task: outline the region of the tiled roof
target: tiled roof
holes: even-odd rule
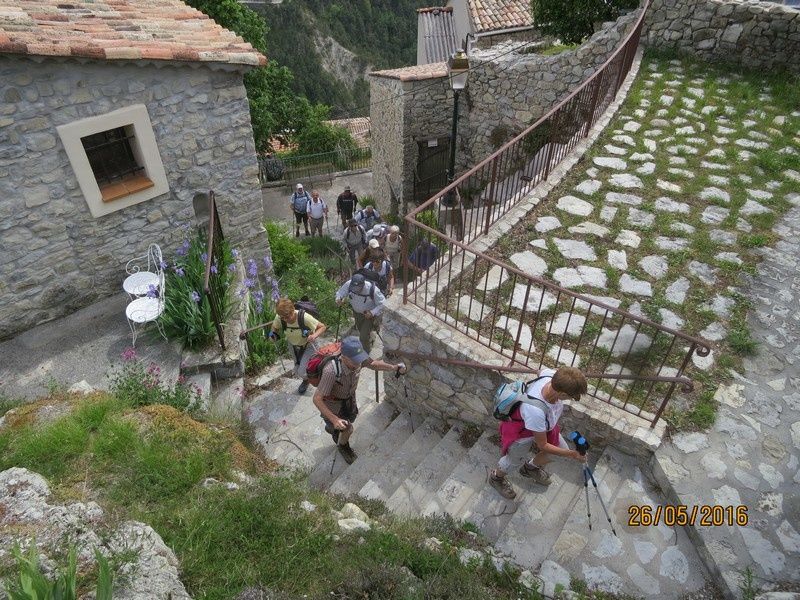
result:
[[[492,31],[522,27],[529,27],[533,25],[531,14],[530,0],[467,0],[469,12],[473,22],[476,33],[484,33]]]
[[[266,58],[235,34],[221,27],[204,14],[176,0],[0,0],[0,53],[66,57],[81,57],[105,60],[158,60],[223,63],[247,65],[265,65]]]
[[[325,123],[335,126],[339,126],[347,129],[360,148],[369,147],[370,135],[370,128],[371,124],[370,117],[356,117],[352,118],[325,121]]]
[[[422,44],[426,61],[427,63],[446,61],[458,49],[452,7],[418,8],[418,44]]]
[[[402,81],[414,81],[439,78],[447,76],[447,62],[438,62],[395,69],[373,72],[369,74],[372,76],[395,79]]]

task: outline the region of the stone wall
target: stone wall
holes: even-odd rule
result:
[[[0,273],[0,338],[72,311],[99,298],[121,292],[127,260],[145,253],[148,243],[159,242],[168,262],[185,235],[180,225],[194,220],[192,200],[194,193],[214,188],[225,236],[247,253],[262,255],[270,250],[261,226],[262,212],[260,187],[247,99],[240,71],[216,71],[206,66],[62,61],[0,56]],[[169,193],[96,219],[91,215],[55,127],[135,104],[146,105],[170,188]]]
[[[382,335],[385,353],[391,360],[402,359],[409,367],[404,390],[402,378],[387,377],[383,380],[387,399],[402,410],[408,410],[415,414],[434,415],[453,425],[472,424],[483,430],[495,430],[499,425],[492,415],[494,394],[501,383],[532,377],[525,374],[502,374],[497,371],[445,364],[431,360],[420,360],[396,355],[397,350],[429,356],[501,366],[509,364],[507,359],[411,305],[403,305],[399,294],[388,300],[382,323]],[[653,430],[646,421],[604,402],[586,396],[579,402],[569,402],[560,424],[563,432],[579,430],[590,436],[592,443],[598,445],[613,444],[628,453],[648,457],[659,447],[666,426],[662,420]]]
[[[694,55],[704,60],[728,62],[756,69],[786,69],[800,74],[800,9],[770,2],[733,0],[653,0],[645,22],[644,42],[649,47],[674,50]]]
[[[550,56],[524,52],[524,47],[516,52],[514,43],[499,44],[487,50],[477,50],[469,57],[473,68],[465,94],[468,116],[460,135],[471,141],[463,158],[462,167],[477,164],[542,116],[591,75],[604,63],[619,45],[640,14],[636,11],[604,26],[578,48]]]
[[[403,126],[403,83],[396,79],[378,78],[372,77],[370,88],[371,139],[373,179],[373,194],[379,210],[392,209],[396,211],[397,207],[391,207],[391,186],[397,196],[402,197],[402,172],[404,144],[402,140]]]

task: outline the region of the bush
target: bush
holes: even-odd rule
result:
[[[209,300],[203,292],[207,253],[207,237],[204,230],[198,229],[196,235],[191,241],[187,238],[176,252],[174,264],[167,270],[165,306],[161,321],[167,338],[181,341],[187,348],[201,348],[211,343],[217,334],[213,319]],[[234,276],[235,267],[233,258],[238,253],[230,249],[227,242],[222,242],[222,264],[213,263],[210,281],[213,295],[220,300],[221,320],[226,320],[230,313],[231,307],[229,288]]]
[[[270,246],[274,271],[276,276],[280,278],[285,273],[295,264],[305,261],[308,254],[308,248],[295,240],[282,224],[270,221],[265,224]]]
[[[533,20],[543,34],[557,37],[564,44],[578,44],[594,33],[594,22],[614,20],[618,17],[622,8],[635,8],[638,4],[638,0],[531,0],[531,9]]]
[[[125,405],[129,407],[136,407],[160,404],[170,406],[179,410],[186,410],[197,403],[201,394],[201,390],[186,383],[185,377],[181,376],[172,388],[161,380],[161,371],[159,366],[151,362],[146,368],[143,362],[137,359],[134,348],[129,348],[123,354],[124,361],[121,369],[111,375],[110,390]]]

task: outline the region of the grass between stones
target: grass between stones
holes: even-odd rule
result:
[[[382,504],[357,500],[373,521],[372,530],[346,534],[339,529],[333,511],[341,508],[346,500],[309,489],[302,483],[302,474],[293,477],[277,474],[242,443],[240,433],[221,423],[205,423],[171,407],[160,405],[135,407],[110,394],[98,393],[83,397],[62,393],[22,406],[9,413],[0,432],[0,470],[18,465],[46,476],[53,490],[52,503],[96,500],[104,509],[108,532],[121,520],[136,519],[151,525],[178,556],[182,581],[195,598],[231,598],[248,586],[272,590],[270,597],[289,599],[306,598],[539,598],[517,582],[519,573],[512,570],[497,571],[491,563],[463,565],[458,558],[459,547],[483,548],[486,544],[469,527],[443,518],[402,520],[386,513]],[[223,482],[247,479],[240,472],[254,479],[231,492],[222,485],[203,486],[201,482],[210,477]],[[14,571],[7,553],[0,560],[0,579]],[[317,508],[310,513],[299,506],[305,499]],[[425,543],[431,536],[443,542],[438,549]]]
[[[529,250],[548,264],[543,276],[558,282],[562,267],[596,267],[605,275],[605,286],[570,284],[573,291],[617,298],[621,308],[659,323],[668,318],[671,327],[712,342],[712,360],[696,359],[687,374],[697,382],[693,394],[674,394],[666,416],[676,428],[705,428],[714,421],[714,388],[730,377],[729,369],[741,369],[741,358],[757,349],[745,321],[749,303],[742,292],[762,257],[779,238],[772,228],[797,197],[800,162],[800,80],[781,75],[747,72],[647,52],[629,94],[615,118],[572,172],[488,253],[513,265],[512,255]],[[539,358],[560,345],[579,355],[581,368],[616,372],[643,367],[655,374],[662,354],[644,349],[623,365],[616,365],[584,345],[595,338],[585,336],[580,349],[575,335],[547,336],[547,328],[535,325],[571,309],[570,302],[560,300],[545,311],[528,310],[525,321],[533,330],[533,347],[519,347],[518,352]],[[520,308],[510,308],[515,282],[506,281],[496,289],[474,291],[474,298],[488,307],[480,322],[472,320],[470,326],[484,336],[497,340],[505,333],[503,315],[520,320]],[[447,292],[437,298],[440,308],[452,310],[459,297],[448,297],[450,288],[469,295],[486,272],[485,265],[451,282]],[[652,409],[643,385],[613,387],[602,383],[599,389]],[[595,260],[569,258],[558,250],[554,238],[586,243],[597,254]],[[594,205],[588,217],[558,209],[556,201],[569,194]],[[597,157],[621,157],[628,165],[622,172],[595,164]],[[557,217],[561,226],[540,234],[535,228],[541,217]],[[649,286],[649,293],[636,294],[622,290],[631,277]],[[586,222],[607,228],[605,235],[568,231]],[[587,315],[588,324],[612,331],[620,324],[602,320],[602,315]],[[684,300],[670,291],[670,286],[683,277],[690,283]],[[676,351],[663,367],[677,369],[683,356]],[[635,195],[635,203],[619,202],[611,193]],[[610,252],[625,252],[626,266],[610,259]],[[665,338],[644,327],[655,347]],[[667,388],[656,386],[651,400]],[[634,241],[620,243],[619,235]]]

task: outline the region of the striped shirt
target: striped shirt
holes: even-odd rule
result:
[[[326,400],[332,397],[336,399],[342,399],[354,398],[359,379],[360,372],[360,368],[353,370],[348,369],[344,362],[339,360],[341,372],[338,382],[336,379],[336,367],[333,360],[329,360],[323,369],[321,377],[317,389]]]

